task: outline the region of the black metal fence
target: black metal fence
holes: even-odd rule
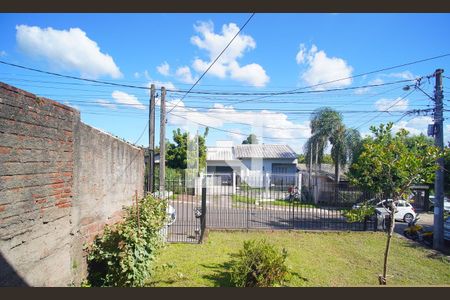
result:
[[[167,241],[172,242],[187,242],[196,243],[200,241],[206,228],[213,229],[285,229],[362,231],[376,229],[376,220],[369,219],[364,222],[349,222],[344,213],[351,209],[353,205],[373,198],[371,194],[341,183],[337,188],[332,182],[323,182],[315,186],[310,187],[300,184],[298,178],[290,176],[277,176],[271,175],[268,181],[267,176],[248,178],[244,177],[230,185],[229,180],[222,182],[222,178],[207,176],[203,178],[181,179],[168,180],[165,185],[165,194],[169,199],[169,204],[176,210],[176,220],[167,229]]]

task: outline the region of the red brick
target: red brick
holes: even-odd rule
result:
[[[71,207],[71,203],[69,202],[64,202],[66,203],[62,203],[55,205],[59,208],[62,208]]]
[[[9,154],[11,152],[11,148],[5,147],[0,146],[0,154]]]
[[[35,203],[38,204],[42,204],[47,202],[47,199],[38,199],[40,200],[35,200]]]
[[[0,212],[1,212],[6,210],[6,205],[0,205]]]
[[[56,184],[52,184],[51,187],[51,188],[56,189],[62,188],[64,187],[64,183],[54,183]]]

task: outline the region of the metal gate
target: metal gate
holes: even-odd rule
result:
[[[173,208],[175,213],[175,219],[167,228],[167,241],[174,243],[178,242],[189,243],[199,243],[203,237],[205,226],[205,202],[206,198],[201,196],[207,194],[202,192],[201,180],[200,182],[198,178],[193,179],[181,179],[166,181],[165,188],[167,192],[169,208]]]
[[[324,184],[320,187],[296,186],[297,178],[290,176],[275,176],[270,177],[262,176],[250,178],[242,178],[239,184],[230,186],[228,182],[222,183],[223,176],[197,178],[189,180],[183,179],[168,181],[165,187],[169,197],[169,205],[175,209],[177,219],[167,229],[167,242],[200,243],[206,228],[211,229],[292,229],[315,230],[374,230],[377,222],[369,219],[363,222],[349,223],[344,214],[353,204],[370,199],[371,195],[354,188],[339,186],[337,193],[334,184]]]
[[[370,230],[375,228],[376,222],[369,219],[363,222],[350,223],[344,215],[346,211],[350,210],[355,203],[370,199],[371,195],[350,187],[338,187],[337,200],[335,196],[335,184],[323,184],[318,188],[303,186],[295,186],[299,182],[297,176],[271,175],[269,180],[264,176],[249,178],[243,178],[240,185],[232,188],[219,185],[207,186],[206,206],[207,208],[206,227],[213,229],[293,229],[316,230]],[[313,195],[314,189],[318,195]]]

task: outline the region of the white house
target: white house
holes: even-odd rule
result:
[[[253,187],[261,187],[270,184],[295,184],[297,172],[297,155],[290,146],[286,145],[253,144],[239,145],[233,146],[232,141],[218,141],[216,147],[208,147],[206,163],[207,165],[207,176],[216,178],[219,182],[215,182],[216,185],[224,185],[233,186],[233,191],[239,182],[244,181],[249,185]]]

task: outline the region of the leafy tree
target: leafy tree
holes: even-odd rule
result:
[[[167,156],[167,167],[174,169],[187,169],[187,161],[188,139],[190,135],[189,132],[181,132],[181,128],[177,128],[179,129],[173,131],[173,139],[175,143],[167,143],[166,158]],[[199,169],[201,170],[205,168],[206,164],[206,146],[205,142],[208,132],[208,127],[203,134],[198,136],[199,148]],[[194,140],[198,137],[194,136]]]
[[[440,154],[439,149],[426,143],[426,141],[420,138],[410,138],[407,131],[403,129],[393,135],[392,130],[393,122],[386,125],[382,124],[377,128],[373,126],[371,127],[374,137],[368,138],[363,145],[361,153],[356,161],[351,167],[352,172],[349,173],[350,182],[366,190],[373,192],[381,199],[391,197],[394,201],[387,201],[386,210],[389,214],[390,218],[390,224],[388,232],[384,258],[383,274],[379,276],[379,281],[382,286],[386,284],[387,265],[392,235],[395,227],[395,201],[410,193],[410,185],[416,183],[429,183],[433,177],[435,169],[437,169],[436,160]]]
[[[328,164],[332,164],[333,162],[332,156],[329,154],[324,154],[322,158],[322,159],[321,163]]]
[[[259,142],[256,135],[255,134],[251,134],[241,143],[244,144],[258,144]]]
[[[332,146],[331,153],[331,157],[335,165],[335,196],[337,199],[338,189],[338,185],[340,178],[340,167],[345,166],[349,160],[352,161],[360,146],[361,137],[356,129],[347,129],[343,123],[342,115],[338,112],[328,107],[316,109],[311,116],[310,126],[312,135],[305,145],[306,163],[309,165],[311,155],[313,155],[313,162],[316,155],[317,155],[319,163],[323,161],[325,148],[327,147],[327,143],[330,142]]]

